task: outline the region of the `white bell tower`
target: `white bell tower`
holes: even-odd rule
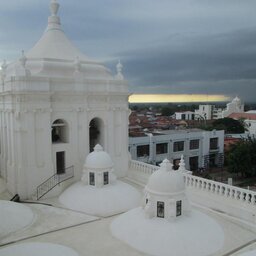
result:
[[[1,176],[5,179],[9,191],[13,194],[18,193],[22,199],[29,198],[35,193],[37,186],[56,173],[65,173],[66,167],[74,166],[74,180],[80,180],[82,173],[84,157],[91,152],[96,144],[100,143],[110,155],[114,163],[116,177],[124,177],[128,168],[128,117],[129,113],[128,104],[128,85],[122,74],[122,63],[118,62],[116,75],[112,75],[110,71],[100,63],[89,58],[79,51],[66,36],[62,29],[60,20],[58,16],[59,4],[56,0],[52,0],[50,4],[51,15],[48,19],[48,26],[41,38],[32,49],[27,52],[23,51],[19,60],[10,64],[3,63],[1,72],[0,103],[0,164]]]

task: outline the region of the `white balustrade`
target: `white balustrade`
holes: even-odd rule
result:
[[[144,173],[150,176],[153,172],[159,169],[159,167],[157,166],[151,165],[143,162],[132,160],[130,163],[130,169],[136,171]]]
[[[203,190],[208,192],[211,193],[234,200],[241,201],[252,205],[256,205],[256,192],[229,185],[222,183],[202,178],[193,176],[189,174],[184,174],[185,183],[187,187],[192,187],[196,189]]]
[[[214,181],[184,173],[184,181],[187,187],[191,187],[197,190],[206,191],[204,192],[210,193],[236,201],[240,201],[252,205],[256,205],[256,192],[229,185],[222,183]],[[130,170],[140,173],[146,177],[148,177],[154,172],[159,169],[159,167],[142,162],[133,160],[130,163]]]

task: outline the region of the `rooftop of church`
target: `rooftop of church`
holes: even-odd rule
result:
[[[7,246],[33,242],[40,243],[53,243],[62,245],[70,248],[77,252],[80,256],[91,255],[103,256],[104,255],[112,255],[137,256],[148,255],[134,249],[123,242],[113,237],[110,229],[110,225],[117,215],[104,218],[92,216],[76,211],[65,209],[59,202],[57,198],[45,199],[40,202],[44,204],[24,204],[29,208],[37,215],[37,219],[29,226],[19,231],[15,232],[0,240],[0,248],[3,249]],[[205,208],[192,203],[194,209],[198,211],[206,214],[215,220],[223,229],[225,236],[225,242],[222,251],[213,255],[239,255],[244,252],[249,252],[256,249],[255,231],[250,230],[244,226],[242,221],[239,223],[233,218],[220,212]],[[2,191],[0,198],[6,200],[11,198],[6,191]],[[132,185],[141,191],[144,187],[124,179],[124,181]],[[204,237],[203,235],[197,238],[203,243]],[[5,185],[1,179],[1,185]]]

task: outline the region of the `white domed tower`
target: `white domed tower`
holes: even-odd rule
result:
[[[185,185],[183,175],[181,171],[173,171],[173,165],[168,161],[170,160],[165,159],[160,166],[160,169],[154,172],[150,177],[148,183],[145,188],[145,201],[144,210],[147,217],[151,218],[155,217],[164,218],[169,220],[173,220],[180,216],[189,214],[190,210],[190,205],[186,193],[185,189]]]
[[[102,147],[98,144],[94,147],[94,151],[89,154],[86,159],[83,171],[82,182],[86,185],[90,185],[99,188],[109,184],[113,184],[116,179],[115,175],[113,173],[113,163],[111,158],[108,153],[104,152]]]
[[[110,155],[115,166],[115,170],[118,177],[124,177],[128,168],[128,117],[129,113],[128,104],[128,85],[122,74],[122,64],[118,62],[116,74],[112,75],[110,71],[100,63],[89,58],[78,50],[67,37],[63,31],[58,13],[59,5],[57,0],[51,0],[50,7],[51,14],[48,20],[48,24],[45,32],[33,48],[27,52],[22,51],[21,57],[15,62],[2,65],[0,93],[0,141],[1,145],[0,162],[1,174],[7,183],[8,190],[14,194],[18,193],[22,199],[29,198],[35,193],[37,186],[53,175],[65,173],[66,167],[74,166],[75,181],[81,179],[84,157],[92,151],[96,144],[100,143]]]
[[[236,96],[231,102],[227,103],[226,108],[227,109],[223,110],[222,115],[223,118],[228,116],[233,113],[240,113],[244,112],[244,103],[243,105],[240,98]]]

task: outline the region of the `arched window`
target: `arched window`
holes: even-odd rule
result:
[[[104,181],[104,185],[110,184],[109,183],[109,172],[104,172],[103,175],[104,179],[103,177]]]
[[[68,141],[68,128],[67,124],[64,120],[60,119],[58,119],[54,121],[51,128],[52,128],[52,143],[67,143]]]
[[[94,148],[97,144],[99,144],[104,147],[104,141],[103,122],[102,120],[98,118],[93,118],[95,119],[92,119],[89,125],[89,129],[90,147],[90,152],[92,152]]]
[[[158,201],[157,204],[157,217],[164,218],[164,202],[162,202]]]
[[[176,202],[176,217],[183,215],[182,214],[182,201],[180,200]]]
[[[95,174],[91,172],[89,174],[89,184],[95,186]]]

